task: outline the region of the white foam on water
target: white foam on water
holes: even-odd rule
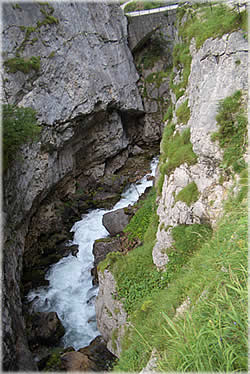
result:
[[[95,298],[98,292],[98,287],[93,287],[92,282],[91,270],[93,267],[94,257],[92,251],[95,240],[109,236],[109,233],[102,224],[102,218],[105,213],[126,207],[135,203],[147,187],[152,187],[153,181],[147,179],[150,174],[154,177],[158,161],[155,157],[151,163],[151,173],[143,177],[140,181],[129,186],[123,193],[119,202],[110,210],[98,209],[90,211],[88,214],[82,216],[82,219],[74,224],[71,230],[74,234],[73,242],[70,243],[79,245],[79,250],[77,257],[70,255],[61,259],[58,263],[52,265],[46,274],[46,279],[49,280],[49,286],[36,289],[30,291],[27,297],[28,301],[33,301],[33,311],[46,312],[56,311],[66,331],[63,339],[63,343],[65,347],[71,346],[77,350],[89,344],[96,336],[100,335],[96,325],[95,306]]]

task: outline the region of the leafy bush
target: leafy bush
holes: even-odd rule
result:
[[[247,148],[247,118],[245,115],[242,103],[242,95],[241,91],[237,91],[232,95],[219,102],[218,113],[216,117],[217,125],[219,128],[218,132],[213,133],[211,137],[212,140],[218,140],[220,147],[224,149],[223,158],[223,167],[228,169],[231,166],[234,172],[239,173],[246,167],[243,156]]]
[[[4,169],[8,167],[10,162],[14,159],[16,153],[21,145],[31,142],[36,139],[40,132],[40,128],[37,124],[36,117],[36,112],[31,108],[18,107],[13,105],[9,105],[4,104],[2,107],[2,115],[3,135],[2,133],[3,141],[3,153]]]
[[[175,202],[179,201],[183,201],[184,202],[189,206],[194,202],[198,200],[199,196],[199,192],[197,186],[195,182],[192,182],[189,184],[180,191],[175,198]]]

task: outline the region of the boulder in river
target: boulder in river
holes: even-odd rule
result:
[[[114,236],[122,232],[129,222],[130,218],[128,214],[126,214],[124,209],[119,209],[114,211],[107,213],[103,215],[103,221],[102,221],[105,228],[107,229],[111,236]]]
[[[38,312],[30,315],[27,323],[28,335],[28,339],[31,344],[38,343],[44,344],[50,346],[58,344],[61,338],[65,334],[65,330],[59,318],[58,317],[56,312]]]
[[[105,259],[108,253],[113,252],[121,251],[120,238],[116,237],[112,238],[108,237],[108,238],[99,239],[95,241],[93,248],[94,262],[94,266],[97,266],[99,263]]]
[[[64,353],[61,357],[61,367],[66,371],[96,371],[96,368],[94,362],[89,359],[88,356],[80,352],[72,351],[74,352],[68,352]]]

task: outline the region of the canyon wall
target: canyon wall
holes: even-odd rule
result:
[[[29,145],[24,145],[3,176],[3,214],[4,224],[3,247],[3,282],[2,286],[3,304],[2,322],[3,326],[3,370],[37,370],[28,346],[23,315],[23,297],[30,284],[23,290],[23,274],[30,272],[44,248],[41,244],[44,236],[49,235],[52,228],[60,232],[65,211],[75,209],[74,200],[78,195],[77,205],[80,213],[79,200],[87,208],[86,197],[92,194],[101,179],[111,186],[114,181],[113,177],[133,155],[143,152],[159,142],[163,129],[172,129],[169,138],[162,141],[160,165],[157,178],[158,194],[157,198],[159,222],[156,242],[152,254],[154,263],[160,271],[169,263],[168,250],[172,244],[172,228],[179,225],[208,224],[215,227],[222,208],[222,202],[232,184],[232,177],[223,172],[223,153],[217,142],[211,142],[211,135],[217,130],[216,115],[219,102],[240,89],[243,94],[243,101],[246,101],[247,80],[247,42],[242,31],[227,33],[221,37],[206,40],[202,47],[196,48],[193,38],[188,48],[191,57],[190,74],[186,86],[181,95],[173,88],[184,80],[185,68],[182,63],[172,68],[174,47],[182,41],[178,35],[175,16],[169,18],[169,27],[156,30],[145,45],[133,57],[128,47],[127,22],[119,6],[114,4],[77,2],[73,3],[5,3],[3,9],[3,102],[35,108],[41,130],[40,140]],[[121,302],[112,302],[116,287],[114,278],[110,271],[104,270],[99,276],[100,288],[97,305],[98,326],[108,344],[108,348],[118,356],[121,354],[121,340],[126,324],[126,315]],[[181,139],[189,145],[189,158],[166,172],[167,159],[164,155],[164,143],[175,138]],[[195,190],[195,198],[187,203],[178,194],[191,185]],[[164,116],[167,108],[171,108],[171,114]]]
[[[94,186],[97,179],[106,175],[110,175],[123,166],[136,145],[145,146],[143,116],[144,110],[136,83],[138,78],[131,53],[127,45],[127,21],[118,5],[101,3],[84,3],[24,3],[3,5],[3,99],[5,103],[31,107],[36,110],[38,121],[42,130],[39,141],[23,147],[3,176],[4,220],[3,255],[3,366],[4,370],[34,370],[36,366],[32,359],[27,344],[20,292],[24,248],[30,242],[39,248],[40,233],[48,230],[60,220],[53,202],[56,198],[67,200],[79,188],[83,190],[89,185]],[[26,249],[25,266],[32,268],[32,263],[36,254]],[[43,223],[39,217],[43,214]]]

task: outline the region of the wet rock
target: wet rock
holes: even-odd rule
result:
[[[104,214],[103,219],[102,221],[105,228],[107,229],[111,236],[113,236],[122,232],[129,222],[130,218],[128,214],[125,213],[124,209],[118,209],[118,210]]]
[[[103,261],[109,252],[114,252],[121,251],[120,239],[116,237],[112,238],[106,238],[98,240],[95,241],[93,248],[94,261],[94,265],[96,266],[100,263],[99,262]]]
[[[61,357],[61,367],[66,371],[95,371],[96,367],[94,363],[87,357],[89,356],[82,354],[84,353],[76,352],[65,352]]]
[[[61,338],[65,334],[65,330],[61,322],[58,317],[56,312],[47,312],[49,313],[42,312],[38,312],[30,315],[27,321],[28,339],[30,344],[36,344],[38,343],[50,346],[58,344]]]
[[[123,336],[125,332],[125,328],[127,321],[127,315],[121,302],[114,297],[116,294],[116,283],[114,278],[111,272],[106,269],[105,268],[104,272],[100,271],[98,272],[99,284],[99,290],[98,295],[96,301],[96,310],[97,326],[107,344],[107,349],[111,352],[116,356],[119,357],[121,353],[121,341]]]
[[[105,341],[102,336],[98,336],[91,342],[89,346],[79,349],[78,353],[79,352],[85,355],[91,360],[94,362],[98,371],[105,371],[109,369],[113,363],[117,358],[117,357],[112,354],[107,348],[106,342]]]

